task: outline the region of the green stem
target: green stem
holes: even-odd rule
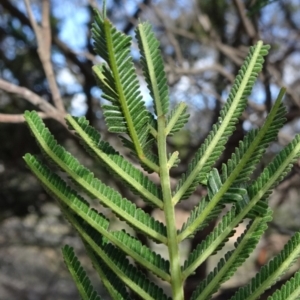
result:
[[[165,115],[161,115],[157,117],[158,125],[158,148],[160,168],[160,177],[163,196],[165,219],[166,217],[166,222],[168,241],[168,248],[170,263],[171,284],[173,297],[174,300],[184,300],[183,286],[183,282],[181,274],[180,257],[179,253],[179,249],[177,241],[177,234],[175,218],[175,212],[174,207],[172,203],[172,196],[171,192],[169,170],[168,166],[167,149],[166,143],[165,124]]]

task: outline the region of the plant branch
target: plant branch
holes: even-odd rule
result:
[[[239,0],[234,0],[234,5],[235,3],[236,8],[241,19],[243,25],[247,34],[252,40],[253,41],[256,37],[257,36],[256,31],[253,25],[248,18],[245,13],[246,10],[243,1]]]
[[[0,78],[0,88],[6,92],[15,94],[26,100],[35,106],[36,106],[42,110],[41,117],[46,118],[53,118],[55,119],[65,126],[64,113],[57,110],[54,106],[49,103],[44,99],[37,94],[26,88],[18,86],[12,83],[6,81]],[[16,123],[24,121],[24,118],[20,115],[11,115],[1,114],[0,122]]]
[[[23,114],[4,114],[0,113],[0,123],[22,123],[26,120],[25,119]],[[52,117],[51,115],[43,113],[44,112],[38,112],[38,115],[42,118],[48,118]]]
[[[65,110],[58,86],[56,82],[52,64],[51,59],[51,29],[49,20],[50,10],[50,4],[49,0],[42,0],[42,24],[38,25],[33,15],[30,4],[30,0],[24,0],[29,19],[32,27],[35,33],[37,41],[38,49],[37,51],[41,61],[48,81],[49,87],[52,93],[53,101],[55,106],[59,111],[64,113]]]

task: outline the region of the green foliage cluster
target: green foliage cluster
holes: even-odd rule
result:
[[[276,139],[279,130],[284,124],[286,111],[282,101],[284,89],[280,94],[261,128],[251,130],[241,141],[229,160],[218,170],[213,167],[225,149],[226,144],[247,104],[247,100],[270,47],[260,41],[251,48],[237,76],[218,120],[174,188],[170,185],[170,169],[176,167],[179,160],[179,152],[168,153],[167,138],[183,128],[188,119],[187,108],[183,102],[170,111],[168,86],[158,42],[149,23],[140,23],[135,30],[141,56],[140,61],[154,107],[154,114],[150,113],[145,106],[130,52],[131,38],[118,31],[106,17],[104,10],[102,14],[95,12],[95,21],[92,29],[96,52],[104,60],[102,64],[92,67],[104,97],[111,104],[102,106],[108,130],[119,134],[124,146],[130,150],[142,168],[136,167],[109,144],[102,140],[100,133],[90,125],[84,117],[66,116],[67,124],[77,135],[86,151],[98,161],[100,165],[148,204],[163,211],[165,216],[165,224],[156,220],[118,192],[98,179],[74,157],[58,144],[36,112],[25,112],[25,119],[43,152],[50,162],[68,174],[73,184],[69,185],[46,165],[31,154],[26,154],[24,158],[28,166],[41,182],[45,188],[57,201],[65,217],[77,231],[95,268],[112,299],[131,299],[133,293],[144,299],[169,299],[157,283],[138,269],[138,265],[170,285],[173,299],[184,300],[184,283],[202,263],[221,249],[235,232],[235,228],[245,219],[249,220],[248,226],[236,242],[233,250],[226,253],[206,279],[199,283],[192,296],[193,300],[210,299],[223,283],[229,279],[251,254],[272,218],[272,212],[268,205],[268,198],[274,188],[290,170],[293,163],[300,154],[300,134],[278,154],[257,178],[253,178],[253,173],[270,143]],[[300,254],[300,233],[296,233],[280,253],[272,260],[244,287],[239,290],[232,299],[256,299],[285,273]],[[90,206],[83,194],[99,201],[119,218],[148,238],[167,247],[170,258],[166,260],[125,231],[113,231],[109,228],[111,220]],[[66,245],[63,249],[64,259],[83,299],[99,299],[72,248]],[[189,255],[184,264],[180,265],[179,244],[207,226],[213,220],[217,220],[226,205],[230,208],[207,237]],[[176,204],[189,198],[199,184],[205,185],[208,192],[191,212],[187,221],[180,230],[176,229],[175,210]],[[300,295],[299,272],[269,299],[294,299]],[[147,173],[156,172],[161,180],[159,186],[152,182]]]

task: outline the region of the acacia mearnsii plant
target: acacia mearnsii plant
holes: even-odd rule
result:
[[[108,130],[118,134],[125,148],[129,148],[134,157],[134,164],[101,138],[101,134],[83,117],[65,116],[69,129],[75,132],[86,151],[117,180],[148,204],[164,213],[165,223],[159,222],[113,188],[106,185],[61,146],[57,142],[36,112],[25,111],[25,119],[44,154],[50,161],[49,167],[32,154],[26,154],[24,158],[28,166],[41,182],[45,188],[57,201],[65,218],[74,226],[83,242],[87,253],[112,299],[132,299],[136,298],[161,300],[170,298],[158,284],[160,279],[170,286],[171,299],[184,300],[184,285],[186,280],[202,263],[222,249],[239,224],[248,219],[248,225],[236,242],[233,249],[217,262],[214,269],[204,280],[199,282],[191,297],[192,300],[210,299],[244,262],[254,250],[272,218],[272,211],[268,205],[268,199],[274,188],[285,177],[300,154],[300,135],[296,136],[257,176],[253,175],[269,144],[276,139],[279,130],[284,124],[286,111],[282,101],[285,92],[282,88],[262,127],[250,130],[240,142],[229,160],[218,170],[213,166],[225,150],[225,146],[247,104],[247,99],[261,69],[269,48],[260,41],[249,49],[249,53],[237,75],[228,97],[220,113],[218,120],[173,189],[170,183],[170,170],[178,165],[180,152],[168,153],[167,138],[182,129],[188,120],[186,103],[181,103],[170,110],[167,80],[158,42],[149,23],[140,23],[135,31],[143,74],[153,101],[154,113],[148,111],[139,87],[139,82],[130,53],[131,37],[119,32],[107,18],[104,9],[102,13],[95,11],[95,21],[92,28],[95,50],[104,62],[93,67],[96,78],[106,100],[110,103],[102,106]],[[292,237],[279,254],[260,270],[246,286],[240,288],[231,299],[257,299],[285,273],[300,255],[300,232]],[[116,231],[110,230],[110,219],[91,207],[85,197],[96,199],[105,207],[109,208],[116,217],[147,238],[165,246],[169,255],[165,259],[124,230]],[[67,245],[62,250],[65,262],[77,286],[82,299],[101,299],[95,290],[71,247]],[[175,207],[181,201],[187,201],[198,185],[206,186],[207,194],[198,203],[181,229],[177,230],[175,224]],[[180,264],[179,246],[182,241],[191,237],[215,220],[217,221],[214,229],[189,255],[184,264]],[[268,299],[296,299],[300,294],[300,273],[298,272]],[[53,164],[66,173],[71,182],[67,182],[51,169]],[[159,185],[150,180],[149,173],[156,173],[160,178]]]

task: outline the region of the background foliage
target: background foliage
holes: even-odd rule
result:
[[[272,46],[261,77],[249,99],[249,106],[238,126],[238,130],[229,141],[222,160],[227,160],[238,141],[248,130],[261,124],[281,86],[288,87],[285,102],[288,108],[286,125],[280,133],[278,141],[268,151],[267,160],[274,156],[300,129],[300,74],[299,70],[300,58],[300,5],[297,0],[275,1],[259,10],[258,1],[233,0],[229,1],[173,1],[169,0],[153,1],[116,1],[107,1],[108,16],[123,32],[131,34],[138,18],[149,20],[161,42],[173,106],[180,101],[187,101],[191,118],[184,132],[169,139],[169,147],[180,147],[184,155],[178,169],[171,174],[175,181],[180,173],[186,169],[189,159],[202,142],[211,126],[217,119],[218,114],[229,88],[249,46],[259,39]],[[77,294],[72,285],[67,296],[64,286],[71,280],[65,272],[62,262],[58,260],[61,244],[67,241],[80,249],[80,245],[44,191],[25,167],[21,157],[27,152],[35,153],[39,151],[20,115],[25,111],[38,108],[19,94],[13,93],[6,89],[3,81],[27,88],[51,103],[55,99],[37,52],[37,42],[23,0],[1,0],[0,7],[0,135],[1,139],[0,154],[0,230],[1,256],[0,294],[7,298],[30,299],[48,297],[42,299],[76,299]],[[51,52],[52,63],[60,94],[66,110],[77,115],[85,115],[93,125],[100,129],[104,138],[113,144],[118,143],[106,130],[100,104],[102,100],[90,67],[99,59],[94,55],[90,32],[93,5],[101,6],[101,1],[73,0],[58,1],[52,0],[50,22],[52,31]],[[294,220],[299,213],[299,167],[296,163],[291,174],[278,188],[272,199],[272,205],[277,207],[273,227],[253,259],[255,268],[264,263],[272,253],[281,249],[280,243],[300,225]],[[112,182],[110,177],[87,157],[61,123],[59,118],[54,119],[50,111],[45,110],[47,124],[59,141],[97,174],[103,181],[117,187],[126,198],[129,192],[116,182]],[[185,219],[185,211],[190,209],[204,191],[199,189],[190,203],[184,202],[178,210],[178,228]],[[41,21],[41,1],[31,1],[32,12],[37,21]],[[196,235],[190,246],[186,245],[186,252],[203,238]],[[197,270],[196,278],[202,278],[209,265]],[[224,291],[224,296],[242,282],[235,282]],[[187,291],[194,284],[192,279],[187,286]]]

